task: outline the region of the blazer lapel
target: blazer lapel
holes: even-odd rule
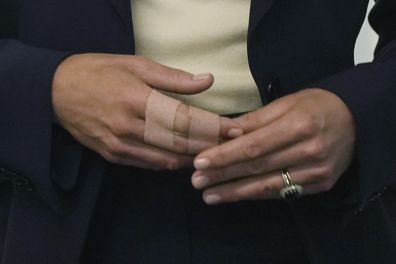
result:
[[[250,14],[249,23],[248,38],[250,39],[252,36],[256,28],[262,19],[269,11],[271,7],[276,0],[251,0]]]
[[[126,27],[129,28],[132,26],[131,7],[131,1],[129,0],[106,0],[109,1],[115,10]]]

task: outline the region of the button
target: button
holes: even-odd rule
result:
[[[269,101],[273,101],[279,98],[280,97],[281,91],[280,82],[278,78],[273,78],[272,80],[267,87],[267,92]]]

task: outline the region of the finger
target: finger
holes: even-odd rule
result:
[[[220,117],[220,133],[219,138],[221,143],[224,140],[235,138],[240,136],[244,134],[244,132],[242,128],[239,123],[234,120],[230,118],[224,117]]]
[[[188,153],[195,154],[205,149],[219,144],[221,134],[223,134],[227,138],[230,130],[235,137],[236,131],[239,135],[243,133],[236,122],[228,118],[224,118],[220,119],[219,115],[191,106],[185,105],[179,101],[153,90],[147,101],[146,107],[144,140],[148,143],[170,150],[180,153]]]
[[[130,146],[130,151],[134,151],[136,150],[140,158],[149,162],[159,167],[169,170],[177,170],[183,168],[192,167],[193,157],[183,154],[179,154],[169,151],[158,148],[154,146],[148,145],[144,143],[135,143],[135,145]]]
[[[187,153],[188,151],[188,138],[190,127],[191,118],[188,113],[189,112],[189,108],[188,106],[184,104],[180,104],[176,112],[174,127],[174,131],[171,132],[174,133],[174,148],[173,150],[178,153]]]
[[[203,194],[203,198],[206,203],[211,205],[246,200],[269,199],[276,199],[280,198],[280,190],[286,186],[282,178],[280,171],[275,171],[268,174],[255,176],[246,178],[236,181],[212,187],[206,190]],[[295,185],[296,184],[303,186],[309,186],[313,184],[317,184],[317,180],[315,178],[316,172],[314,170],[303,168],[290,168],[289,172]],[[305,195],[305,188],[303,193]]]
[[[238,117],[233,120],[238,123],[245,133],[248,133],[257,129],[261,127],[266,126],[280,118],[286,113],[288,108],[290,108],[289,104],[287,103],[289,95],[284,98],[279,99],[263,107],[252,112],[249,112]]]
[[[245,161],[238,163],[232,164],[223,168],[205,171],[196,171],[192,177],[192,184],[198,189],[206,188],[208,186],[228,181],[239,178],[268,173],[285,167],[294,167],[300,164],[310,164],[324,162],[324,158],[317,154],[317,150],[315,150],[310,142],[303,141],[290,147],[287,147],[278,151],[272,152],[258,158]]]
[[[127,166],[135,167],[145,169],[149,169],[159,171],[161,171],[165,169],[161,167],[157,167],[152,164],[142,160],[138,159],[133,159],[121,157],[116,157],[111,163]]]
[[[234,139],[216,147],[211,148],[199,154],[194,161],[194,165],[197,170],[211,170],[225,167],[234,163],[238,163],[256,158],[286,147],[299,141],[306,137],[306,135],[298,130],[293,129],[293,125],[289,119],[290,118],[282,118],[273,123],[247,134]]]
[[[171,68],[153,61],[146,58],[135,56],[133,61],[132,59],[130,63],[130,70],[146,83],[152,87],[158,89],[169,92],[184,94],[193,94],[201,92],[209,88],[213,84],[214,80],[213,75],[209,73],[195,74],[195,75],[185,71],[178,69]]]
[[[130,139],[125,138],[121,139],[117,138],[114,138],[110,148],[108,151],[108,155],[116,159],[116,161],[120,158],[133,160],[138,159],[142,160],[150,164],[156,168],[161,168],[169,170],[176,170],[181,168],[192,167],[193,156],[179,154],[155,147],[142,142],[140,142]]]
[[[145,121],[139,118],[135,118],[129,122],[124,119],[119,121],[118,124],[115,120],[114,123],[115,123],[111,129],[112,134],[117,137],[127,140],[128,139],[142,141],[144,140],[145,125]]]
[[[181,153],[186,153],[189,149],[189,144],[193,144],[198,147],[198,151],[192,153],[197,153],[211,146],[216,145],[224,139],[229,139],[229,132],[231,129],[233,137],[243,134],[243,130],[239,128],[237,123],[230,118],[222,117],[204,110],[200,109],[199,114],[192,115],[190,111],[192,106],[188,106],[184,104],[180,104],[176,112],[174,128],[174,151]],[[192,122],[198,122],[199,125],[195,124]]]
[[[304,194],[307,195],[311,195],[320,193],[330,191],[334,184],[333,184],[326,182],[320,182],[322,183],[312,184],[304,186]]]
[[[207,204],[212,205],[216,204],[234,202],[243,200],[262,199],[274,199],[279,197],[279,191],[282,187],[282,179],[279,178],[279,172],[275,172],[268,175],[255,176],[233,182],[228,183],[217,186],[212,187],[206,190],[203,194],[203,199]]]

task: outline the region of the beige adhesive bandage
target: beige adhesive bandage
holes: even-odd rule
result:
[[[169,150],[173,150],[174,146],[174,126],[176,111],[181,102],[177,100],[170,97],[166,96],[159,92],[153,90],[148,98],[145,113],[145,124],[144,141],[147,143],[164,148]]]
[[[188,154],[194,154],[198,153],[203,150],[208,148],[219,144],[220,124],[220,119],[219,115],[193,107],[189,107],[189,114],[191,118],[188,145]]]
[[[148,98],[145,113],[145,125],[144,140],[145,142],[171,151],[175,149],[175,139],[178,135],[175,129],[175,122],[176,114],[181,102],[165,95],[155,90],[153,90]],[[190,117],[189,132],[186,136],[187,144],[187,154],[196,154],[205,149],[219,144],[220,124],[220,116],[218,115],[195,107],[189,106],[188,116]]]

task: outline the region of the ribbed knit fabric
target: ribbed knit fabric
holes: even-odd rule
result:
[[[132,6],[136,51],[136,55],[143,55],[163,64],[195,73],[210,72],[215,76],[215,83],[210,89],[199,95],[187,96],[173,96],[192,105],[221,114],[226,114],[249,111],[258,108],[262,105],[257,88],[249,69],[247,55],[247,34],[250,4],[250,0],[217,0],[205,1],[183,0],[133,0]]]

